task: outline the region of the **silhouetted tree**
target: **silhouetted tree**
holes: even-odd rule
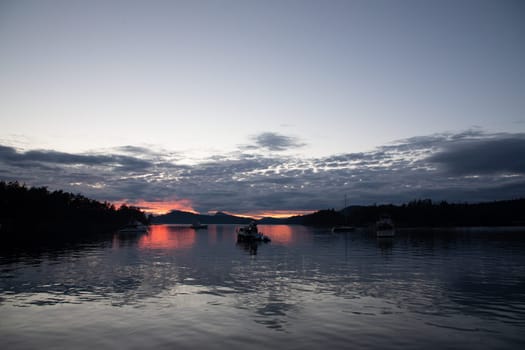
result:
[[[102,203],[77,194],[68,193],[61,190],[51,192],[45,187],[35,187],[29,188],[16,182],[0,182],[0,234],[3,239],[10,239],[21,233],[24,237],[40,237],[53,235],[72,236],[77,235],[96,234],[112,231],[131,221],[148,222],[147,215],[138,208],[123,205],[118,210],[111,204],[107,202]]]
[[[451,204],[445,201],[435,203],[430,199],[417,199],[401,205],[386,205],[354,206],[346,208],[339,212],[333,210],[324,210],[300,217],[290,218],[289,223],[298,224],[324,226],[340,225],[347,214],[349,224],[357,226],[366,226],[375,222],[381,215],[386,214],[390,215],[398,227],[441,227],[464,226],[496,226],[525,225],[525,199],[520,199],[471,204],[465,203]]]

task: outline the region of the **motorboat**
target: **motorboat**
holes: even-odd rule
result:
[[[120,229],[119,228],[118,233],[123,234],[142,234],[148,232],[149,228],[150,227],[138,221],[133,221],[124,226]]]
[[[191,228],[196,230],[203,229],[207,229],[208,227],[208,225],[206,224],[202,224],[198,222],[194,223],[190,226]]]
[[[384,215],[379,218],[379,219],[376,223],[375,227],[376,229],[376,236],[379,237],[393,237],[395,234],[395,229],[394,224],[392,220],[389,216]]]
[[[252,222],[248,225],[237,229],[237,238],[238,242],[249,241],[253,241],[270,242],[271,240],[269,237],[258,231],[257,224],[254,222]]]

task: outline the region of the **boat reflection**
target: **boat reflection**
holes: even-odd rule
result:
[[[394,240],[392,237],[377,237],[377,244],[378,248],[380,248],[382,254],[391,254],[393,246]]]
[[[247,252],[251,255],[257,255],[258,248],[261,243],[262,245],[262,242],[252,241],[238,241],[236,244],[239,248]]]

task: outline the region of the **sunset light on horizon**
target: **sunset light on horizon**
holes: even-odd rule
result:
[[[111,203],[117,207],[124,205],[131,206],[139,208],[148,214],[159,215],[167,214],[172,211],[182,211],[195,214],[208,215],[215,215],[220,212],[229,215],[240,217],[250,218],[258,220],[264,218],[287,218],[295,216],[304,215],[312,213],[312,210],[274,210],[246,212],[230,212],[218,210],[214,211],[209,211],[205,213],[194,210],[189,199],[179,199],[181,200],[161,201],[126,201],[116,201]]]
[[[264,218],[287,218],[295,216],[310,214],[314,211],[310,210],[268,210],[266,211],[261,211],[245,212],[237,213],[227,212],[226,214],[249,218],[257,219],[258,220]]]
[[[135,201],[126,200],[122,201],[117,201],[115,204],[117,207],[124,204],[130,206],[138,207],[147,213],[155,215],[159,215],[166,214],[173,210],[178,210],[197,214],[198,212],[193,209],[190,199],[181,199],[179,200],[153,201],[147,201],[143,200]]]

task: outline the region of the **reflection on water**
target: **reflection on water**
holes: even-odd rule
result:
[[[293,230],[292,226],[286,225],[263,225],[259,227],[261,232],[270,237],[273,242],[278,244],[285,245],[290,245],[294,243],[294,238],[299,238],[299,235],[295,236],[292,234]],[[296,225],[295,230],[297,230],[301,227],[297,226]]]
[[[207,231],[159,224],[146,234],[137,236],[114,236],[112,240],[31,251],[3,252],[0,258],[0,336],[8,349],[50,347],[78,348],[148,347],[191,348],[290,348],[313,349],[328,346],[334,348],[468,348],[521,348],[525,343],[525,242],[523,232],[499,232],[401,231],[393,238],[379,239],[363,231],[335,234],[326,230],[295,226],[260,226],[260,230],[272,238],[272,243],[237,244],[234,225],[210,225]]]
[[[196,233],[194,229],[167,225],[152,225],[149,233],[141,236],[138,245],[139,249],[162,249],[166,250],[181,249],[188,249],[195,243]]]
[[[377,246],[382,250],[380,251],[384,254],[391,254],[392,252],[395,239],[392,237],[379,237],[375,240],[377,240]]]
[[[267,244],[266,242],[262,242],[252,241],[253,242],[247,241],[243,241],[241,242],[237,242],[236,245],[241,249],[242,249],[247,252],[251,255],[256,255],[257,253],[258,248],[260,245]]]

